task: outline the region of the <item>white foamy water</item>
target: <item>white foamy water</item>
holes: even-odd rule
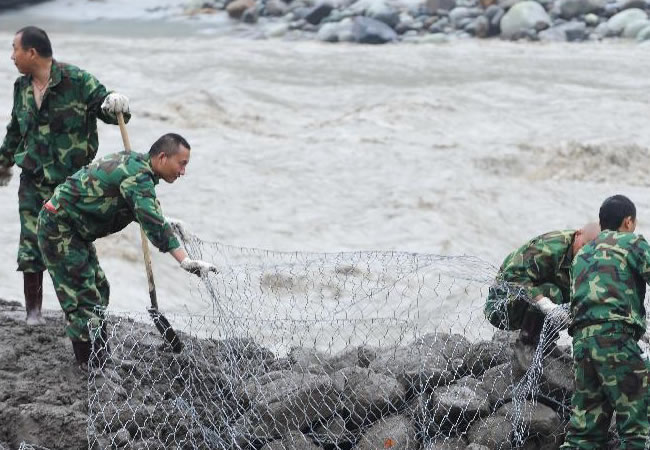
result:
[[[477,255],[496,265],[514,248],[535,235],[554,229],[575,227],[594,219],[604,197],[617,193],[627,194],[638,204],[639,232],[647,232],[650,202],[647,172],[650,112],[647,46],[615,42],[581,45],[512,43],[473,40],[442,45],[414,45],[366,46],[238,39],[180,32],[173,22],[156,22],[155,30],[124,28],[109,21],[68,26],[52,18],[52,39],[56,58],[86,68],[110,88],[130,96],[133,118],[128,127],[133,148],[144,152],[159,135],[171,131],[183,133],[194,149],[186,177],[171,185],[161,184],[158,190],[165,214],[183,219],[193,231],[205,239],[241,246],[297,251],[400,250],[429,253]],[[132,226],[123,232],[98,242],[99,257],[112,285],[111,305],[118,310],[142,311],[149,302],[137,228]],[[17,209],[18,176],[0,192],[2,239],[0,246],[0,297],[22,300],[22,277],[14,270],[19,228]],[[199,309],[185,291],[191,283],[170,257],[154,251],[154,266],[160,307],[168,312]],[[33,18],[26,12],[5,16],[0,41],[5,42],[5,57],[0,60],[0,122],[8,122],[13,82],[18,74],[9,57],[14,25]],[[117,127],[100,124],[100,155],[121,150],[122,144]],[[49,281],[45,293],[45,306],[57,310],[58,304]],[[84,8],[105,8],[103,3],[88,2]],[[74,11],[80,11],[79,2],[69,2]],[[435,312],[435,304],[422,307]]]

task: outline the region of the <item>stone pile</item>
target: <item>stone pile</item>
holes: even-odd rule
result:
[[[509,40],[525,39],[547,41],[584,41],[618,37],[631,40],[644,41],[650,39],[650,0],[421,0],[424,2],[401,0],[201,0],[188,9],[188,13],[225,11],[234,20],[250,24],[259,24],[260,35],[267,37],[313,38],[328,42],[352,42],[374,44],[393,42],[442,42],[450,39],[498,37]]]
[[[556,449],[562,443],[572,388],[572,363],[566,349],[557,348],[544,359],[540,378],[529,377],[535,350],[517,343],[509,335],[473,344],[460,334],[430,333],[408,344],[390,348],[356,347],[332,356],[306,348],[294,348],[282,359],[250,340],[199,340],[183,335],[186,348],[179,356],[160,348],[160,338],[124,321],[114,328],[113,363],[93,375],[90,382],[89,418],[91,447],[168,448],[220,448],[270,450],[370,449]]]

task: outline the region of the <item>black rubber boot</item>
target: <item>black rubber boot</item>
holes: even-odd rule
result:
[[[82,370],[87,370],[88,368],[89,361],[92,351],[90,342],[78,341],[72,341],[73,349],[77,363]]]
[[[524,315],[519,336],[519,341],[526,345],[532,346],[536,346],[538,345],[545,318],[543,314],[534,307],[530,306]]]
[[[24,290],[26,313],[26,321],[29,326],[45,324],[41,313],[43,294],[42,286],[43,282],[43,272],[29,273],[31,272],[23,272],[24,284]]]

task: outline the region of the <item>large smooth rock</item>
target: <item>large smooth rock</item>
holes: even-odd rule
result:
[[[384,23],[393,29],[399,22],[399,11],[388,5],[389,4],[382,0],[376,0],[368,3],[365,11],[365,15],[373,19]]]
[[[292,347],[287,355],[290,362],[292,370],[300,372],[323,373],[331,374],[343,368],[350,367],[367,367],[376,356],[377,349],[367,346],[356,346],[347,348],[336,354],[331,356],[323,352],[320,352],[312,348],[300,347]],[[337,41],[339,33],[346,24],[340,22],[324,23],[319,30],[319,39],[322,35],[326,38],[332,33],[335,39],[320,39],[327,41]]]
[[[490,24],[488,19],[484,16],[479,16],[474,19],[467,25],[463,29],[467,32],[477,37],[483,38],[489,35],[490,28]]]
[[[226,11],[231,18],[236,19],[240,19],[244,12],[249,9],[255,7],[255,0],[234,0],[226,6]]]
[[[572,393],[574,388],[573,375],[573,366],[571,356],[558,347],[554,353],[543,358],[541,366],[533,370],[535,350],[534,348],[521,344],[517,344],[515,348],[515,356],[513,360],[513,373],[516,378],[520,380],[520,388],[536,382],[541,394],[555,399],[559,401],[565,401]],[[523,380],[524,375],[530,377],[528,380]],[[538,379],[533,379],[538,375]]]
[[[358,430],[354,431],[348,430],[346,426],[346,421],[339,413],[320,423],[311,433],[314,439],[321,448],[351,448],[358,439]]]
[[[497,407],[512,400],[513,389],[515,384],[515,380],[513,376],[511,363],[507,363],[491,368],[484,372],[480,380],[481,384],[480,386],[487,394],[492,409]]]
[[[498,366],[510,361],[513,355],[513,352],[511,347],[493,340],[488,341],[480,341],[472,344],[469,350],[464,357],[464,364],[468,371],[475,376],[479,376],[487,370],[493,367]]]
[[[309,23],[316,25],[320,23],[325,17],[327,17],[334,8],[330,3],[324,2],[316,5],[305,15],[304,19]]]
[[[584,19],[585,23],[589,26],[594,27],[598,25],[600,21],[600,19],[598,15],[593,13],[590,13],[585,15]]]
[[[334,370],[329,361],[329,356],[312,348],[300,347],[292,347],[287,355],[292,365],[292,370],[299,372],[324,373],[332,373]]]
[[[317,38],[321,41],[334,43],[339,41],[339,36],[340,22],[330,22],[322,25],[319,29],[317,33]]]
[[[606,2],[606,0],[559,0],[558,4],[559,16],[565,19],[572,19],[575,17],[604,10]]]
[[[616,3],[619,5],[621,11],[624,10],[634,8],[642,9],[646,9],[647,8],[647,4],[645,0],[623,0],[619,2]]]
[[[586,39],[587,34],[586,23],[579,21],[571,21],[560,25],[549,28],[538,33],[538,36],[541,41],[552,41],[569,42],[582,41]]]
[[[244,23],[253,24],[257,23],[257,22],[259,18],[259,13],[260,11],[257,5],[244,11],[240,18],[240,20]]]
[[[289,6],[282,0],[266,0],[264,8],[265,14],[269,16],[280,17],[285,15],[289,10]]]
[[[650,40],[650,26],[648,26],[640,31],[637,35],[637,41],[642,42],[640,41],[645,41]]]
[[[461,27],[460,23],[465,20],[470,19],[477,17],[481,15],[483,11],[479,8],[457,7],[449,12],[449,18],[452,24],[459,28]]]
[[[382,353],[370,364],[370,368],[378,372],[397,377],[407,388],[422,391],[426,389],[432,389],[449,383],[465,374],[464,357],[470,349],[470,342],[463,336],[458,334],[436,333],[430,333],[418,339],[411,344],[392,350],[387,350]]]
[[[513,429],[511,420],[503,415],[493,415],[477,421],[467,430],[467,440],[473,445],[484,446],[490,449],[494,449],[507,450],[512,449],[511,436]]]
[[[352,40],[355,42],[369,44],[381,44],[397,41],[397,33],[390,27],[384,23],[368,17],[359,16],[354,18],[351,32],[352,34]]]
[[[525,401],[519,404],[514,403],[509,403],[501,407],[495,414],[504,416],[512,423],[525,433],[525,438],[524,443],[527,447],[538,448],[546,450],[555,449],[559,448],[563,441],[563,435],[562,430],[564,425],[556,412],[549,407],[541,403],[535,402]]]
[[[482,389],[479,381],[470,377],[465,377],[454,384],[436,389],[420,404],[420,410],[418,414],[418,421],[423,431],[430,436],[435,436],[439,434],[460,433],[464,432],[469,425],[481,417],[487,416],[490,412],[490,404],[488,394]]]
[[[356,367],[349,367],[335,373],[332,377],[333,386],[339,393],[340,399],[336,410],[342,410],[347,413],[348,421],[356,427],[359,427],[373,421],[382,416],[395,411],[404,403],[406,396],[406,389],[394,377],[374,372],[373,370]]]
[[[409,418],[403,415],[398,415],[381,420],[368,429],[361,437],[356,447],[357,450],[373,450],[389,448],[396,450],[419,450],[420,444],[416,439],[416,432],[414,427]]]
[[[502,18],[506,11],[501,7],[497,5],[490,5],[485,11],[485,15],[488,19],[490,24],[489,33],[491,36],[500,34],[500,23]]]
[[[500,22],[501,36],[505,39],[511,39],[520,34],[529,31],[540,31],[547,28],[551,25],[551,21],[550,17],[543,7],[537,2],[530,0],[525,0],[516,4],[506,12]]]
[[[428,31],[431,33],[442,33],[450,26],[450,22],[448,17],[442,17],[434,22],[429,28]]]
[[[593,32],[593,34],[601,38],[616,36],[618,34],[613,32],[609,29],[607,22],[603,22],[598,24],[595,28]]]
[[[620,12],[611,17],[606,23],[608,28],[612,33],[616,35],[620,35],[623,31],[627,25],[636,21],[647,19],[648,17],[645,11],[635,8],[631,8]]]
[[[338,395],[329,376],[295,372],[291,371],[280,371],[269,373],[251,381],[238,389],[236,394],[245,407],[246,404],[251,409],[238,424],[243,439],[248,442],[265,441],[277,438],[291,431],[303,430],[319,419],[325,419],[333,414],[336,407]]]
[[[622,33],[622,37],[630,39],[636,39],[640,31],[650,25],[650,20],[646,19],[642,19],[627,24],[624,29]]]

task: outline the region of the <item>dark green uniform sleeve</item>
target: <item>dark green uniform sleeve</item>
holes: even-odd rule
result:
[[[565,299],[561,291],[556,284],[548,282],[539,285],[527,287],[527,291],[532,300],[539,295],[545,296],[557,304],[568,303],[569,299]]]
[[[635,262],[637,266],[636,268],[638,272],[647,284],[650,284],[650,245],[647,241],[643,236],[639,236],[635,243]]]
[[[0,148],[0,166],[7,167],[11,167],[14,163],[14,154],[20,142],[21,138],[20,130],[15,111],[15,103],[12,109],[10,122],[7,126],[7,132],[1,147]],[[17,82],[14,86],[14,103],[17,93],[18,85]]]
[[[147,238],[162,252],[166,252],[180,247],[180,244],[176,238],[170,225],[164,219],[160,205],[156,197],[154,183],[149,175],[140,173],[134,176],[126,178],[120,185],[120,191],[123,197],[131,209],[133,210],[136,221],[140,224]]]
[[[116,114],[105,112],[101,107],[103,101],[110,92],[92,75],[85,71],[83,75],[86,99],[86,103],[89,110],[105,123],[110,124],[118,124]],[[131,115],[129,113],[124,114],[125,122],[129,122]]]
[[[504,262],[500,270],[501,277],[505,281],[517,284],[524,287],[531,300],[541,294],[549,298],[555,303],[569,302],[569,298],[564,298],[561,291],[555,283],[560,258],[566,251],[566,245],[561,238],[556,244],[555,239],[545,239],[538,237],[511,254]]]

